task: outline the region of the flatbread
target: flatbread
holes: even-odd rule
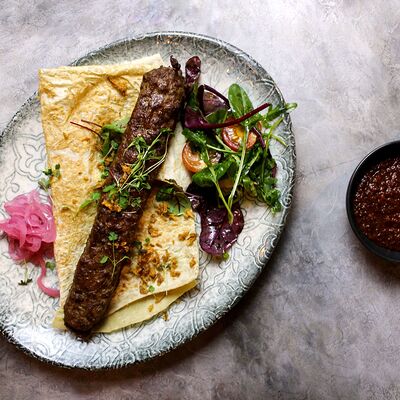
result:
[[[60,164],[61,177],[52,179],[53,211],[56,223],[57,237],[55,244],[55,256],[60,285],[60,309],[53,325],[62,328],[62,309],[71,286],[76,265],[87,241],[96,214],[96,206],[92,205],[80,210],[80,206],[100,184],[100,163],[99,140],[95,134],[71,124],[71,120],[80,124],[82,119],[103,125],[130,115],[137,99],[143,74],[163,64],[161,57],[157,55],[123,64],[56,68],[39,71],[40,80],[39,89],[42,112],[42,123],[44,131],[49,167]],[[195,238],[194,216],[190,211],[179,217],[162,212],[167,207],[155,200],[155,193],[152,193],[139,223],[137,231],[139,241],[145,243],[150,240],[145,246],[159,258],[162,269],[154,282],[145,281],[134,272],[141,261],[140,254],[133,258],[132,266],[122,271],[120,283],[112,300],[108,313],[111,317],[104,321],[104,329],[113,330],[150,318],[192,287],[198,275],[198,247]],[[184,141],[183,135],[177,134],[170,145],[166,160],[160,174],[161,179],[174,179],[184,187],[191,181],[182,164],[180,154]],[[164,292],[163,300],[153,305],[155,295]],[[100,130],[93,124],[93,130]]]

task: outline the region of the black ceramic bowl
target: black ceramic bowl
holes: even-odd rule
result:
[[[349,183],[346,196],[346,206],[348,218],[353,231],[363,245],[369,250],[375,254],[387,260],[394,262],[400,262],[400,251],[395,251],[387,249],[376,244],[366,237],[356,224],[354,214],[352,201],[359,183],[363,176],[368,170],[379,162],[391,157],[395,157],[400,155],[400,140],[387,143],[377,148],[370,153],[359,163],[351,177]]]

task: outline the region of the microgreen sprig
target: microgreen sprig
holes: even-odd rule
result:
[[[100,260],[100,264],[105,264],[109,261],[112,263],[113,267],[111,278],[113,278],[115,271],[115,269],[120,263],[129,258],[128,256],[123,256],[121,259],[117,260],[115,254],[115,249],[117,240],[118,241],[119,237],[117,233],[112,231],[108,233],[108,239],[110,243],[111,241],[112,247],[112,257],[106,256],[108,255],[103,255],[101,259]]]
[[[157,136],[150,144],[147,144],[143,137],[139,136],[134,139],[125,150],[125,152],[130,148],[135,147],[137,152],[137,159],[134,163],[130,165],[131,170],[127,178],[120,185],[120,182],[116,180],[115,182],[118,188],[119,193],[133,189],[140,190],[144,188],[149,188],[147,181],[148,176],[164,162],[168,149],[168,142],[172,132],[170,129],[161,129],[160,133]],[[156,155],[155,147],[160,141],[163,134],[167,134],[165,150],[162,155]],[[146,167],[146,163],[152,160],[156,162],[148,167]]]

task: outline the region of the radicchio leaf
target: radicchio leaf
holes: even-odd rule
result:
[[[208,123],[200,113],[187,106],[185,110],[184,123],[185,127],[194,130],[199,129],[203,130],[210,129],[214,129],[221,128],[234,125],[244,121],[249,118],[261,111],[270,106],[270,103],[265,103],[239,118],[229,120],[222,123],[218,123],[212,124],[213,123]]]
[[[191,204],[193,210],[198,212],[200,214],[207,211],[207,205],[215,203],[215,194],[213,189],[209,188],[203,188],[193,183],[191,183],[186,190],[186,194]]]
[[[179,70],[180,72],[180,67],[181,67],[178,61],[171,55],[170,58],[170,62],[173,69],[178,72]]]
[[[244,218],[241,210],[238,204],[235,204],[232,209],[233,215],[233,221],[231,225],[228,221],[228,216],[226,208],[219,208],[211,199],[216,197],[210,191],[200,188],[192,183],[188,188],[186,193],[192,205],[192,208],[200,214],[201,220],[200,247],[207,253],[216,256],[222,256],[236,241],[244,226]]]
[[[203,85],[205,90],[212,93],[218,97],[224,102],[226,107],[229,108],[231,107],[230,104],[229,100],[223,95],[218,91],[212,87],[208,85],[205,84]]]
[[[198,82],[200,76],[201,70],[201,61],[199,57],[198,56],[194,56],[187,60],[185,67],[185,86],[187,93],[189,93],[193,87],[194,83]]]
[[[184,127],[188,128],[189,129],[193,129],[193,127],[202,126],[204,126],[208,124],[208,123],[201,114],[200,112],[196,111],[190,107],[186,106],[184,114]],[[202,129],[206,129],[204,128],[199,128]]]
[[[198,89],[198,100],[200,108],[204,115],[206,116],[220,109],[229,109],[230,107],[229,100],[224,96],[216,90],[211,87],[207,85],[201,85]]]

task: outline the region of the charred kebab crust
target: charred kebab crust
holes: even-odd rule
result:
[[[70,329],[81,334],[89,333],[105,316],[112,296],[118,284],[121,270],[128,263],[135,237],[135,227],[141,216],[150,191],[149,187],[157,175],[158,167],[147,175],[147,185],[138,189],[130,186],[128,192],[129,198],[138,199],[122,210],[111,206],[109,193],[103,193],[98,205],[96,217],[88,240],[76,268],[72,285],[64,307],[64,323]],[[144,74],[138,99],[110,170],[110,175],[103,187],[126,180],[126,167],[134,164],[138,159],[138,149],[132,144],[138,136],[143,138],[147,145],[154,144],[154,154],[161,156],[166,151],[167,137],[162,131],[175,129],[184,97],[184,80],[177,61],[171,57],[173,68],[161,67]],[[150,167],[158,161],[151,157],[146,163],[146,168]]]

